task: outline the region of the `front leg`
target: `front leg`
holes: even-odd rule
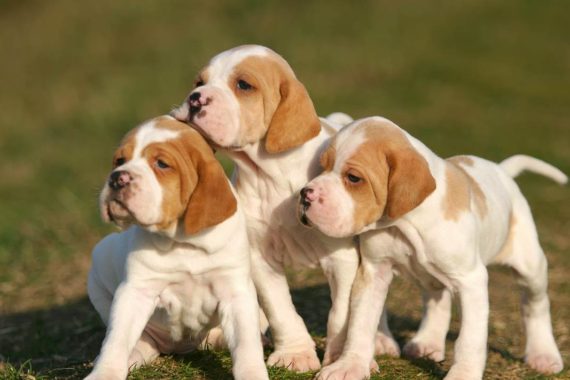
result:
[[[357,250],[353,246],[342,249],[338,249],[323,258],[320,262],[329,284],[331,291],[331,296],[332,306],[329,312],[327,327],[326,348],[323,360],[323,366],[330,364],[336,360],[342,352],[346,336],[346,332],[348,325],[348,319],[350,298],[350,294],[356,274],[358,268],[359,258]],[[388,327],[386,310],[383,310],[375,340],[375,355],[387,354],[393,356],[399,356],[399,347],[397,343],[394,339]]]
[[[235,380],[267,380],[268,376],[263,357],[263,352],[262,343],[259,332],[259,312],[254,284],[249,280],[242,294],[233,297],[229,302],[221,301],[219,310],[221,326],[231,354],[233,363],[232,370]]]
[[[332,305],[328,315],[326,342],[326,347],[323,362],[323,366],[330,364],[336,360],[342,352],[346,337],[346,333],[348,325],[348,319],[351,288],[355,278],[358,267],[359,258],[356,249],[352,248],[338,250],[324,257],[320,262],[322,268],[330,287]]]
[[[296,312],[290,293],[286,277],[282,267],[278,268],[269,264],[260,253],[252,250],[252,273],[261,306],[268,320],[274,343],[274,351],[267,360],[267,365],[284,367],[294,371],[304,372],[319,369],[320,363],[315,351],[315,344],[307,330],[302,319]]]
[[[110,315],[109,323],[101,351],[93,370],[86,379],[93,380],[126,379],[129,370],[128,365],[129,356],[135,345],[141,336],[143,330],[154,311],[157,303],[157,295],[149,294],[146,289],[140,288],[128,283],[124,282],[116,289]]]
[[[445,379],[450,380],[478,380],[482,378],[486,362],[489,306],[487,285],[488,279],[487,269],[480,262],[477,267],[467,274],[460,276],[456,279],[461,305],[461,327],[459,336],[455,344],[454,362]]]
[[[350,307],[350,315],[346,343],[342,354],[337,361],[321,370],[317,376],[317,380],[350,379],[362,379],[370,377],[370,364],[374,356],[374,340],[375,334],[393,276],[391,263],[387,261],[372,262],[363,257],[352,288]]]

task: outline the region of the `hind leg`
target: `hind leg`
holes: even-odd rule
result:
[[[443,361],[445,356],[445,345],[446,337],[449,327],[451,315],[451,292],[446,288],[439,290],[424,290],[423,294],[424,312],[424,316],[418,331],[414,337],[404,347],[404,352],[406,356],[414,358],[426,357],[437,362]]]
[[[539,243],[533,219],[527,204],[521,202],[514,210],[511,231],[512,252],[503,263],[512,267],[518,275],[517,279],[522,291],[522,311],[526,333],[525,360],[529,366],[540,373],[549,374],[560,372],[564,366],[553,335],[551,321],[549,299],[547,293],[547,261]]]

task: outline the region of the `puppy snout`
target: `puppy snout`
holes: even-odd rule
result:
[[[308,207],[312,204],[310,203],[313,202],[316,198],[315,192],[313,188],[308,187],[304,187],[300,192],[301,200],[300,200],[302,205]]]
[[[203,105],[201,101],[202,96],[200,92],[194,92],[189,96],[188,101],[189,105],[191,114],[195,114],[199,112],[201,109]]]
[[[125,187],[132,181],[132,177],[131,176],[127,171],[122,170],[119,170],[112,172],[109,178],[109,186],[114,190],[119,190]]]

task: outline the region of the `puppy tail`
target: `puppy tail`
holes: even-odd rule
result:
[[[543,161],[527,155],[515,155],[506,159],[499,164],[502,169],[510,176],[513,178],[517,177],[521,172],[526,171],[534,172],[534,173],[542,175],[549,178],[562,185],[568,183],[568,177],[561,171],[557,168]]]
[[[351,122],[355,120],[349,115],[345,113],[341,112],[334,112],[330,114],[325,118],[330,122],[341,126],[345,126],[351,123]]]

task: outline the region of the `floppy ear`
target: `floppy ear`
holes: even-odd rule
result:
[[[221,166],[216,160],[211,160],[207,161],[200,161],[198,165],[197,176],[197,184],[193,192],[190,197],[184,219],[184,228],[187,235],[195,234],[206,228],[219,224],[234,214],[237,209],[237,201],[232,192],[230,186]]]
[[[294,78],[290,79],[282,83],[280,87],[281,100],[271,120],[266,137],[265,146],[266,150],[270,153],[279,153],[301,145],[319,134],[320,130],[320,123],[312,102],[303,84]]]
[[[387,156],[389,169],[388,190],[385,213],[389,218],[394,219],[398,218],[412,210],[418,206],[435,190],[436,186],[435,180],[431,174],[427,161],[413,148],[404,148],[396,151]]]

